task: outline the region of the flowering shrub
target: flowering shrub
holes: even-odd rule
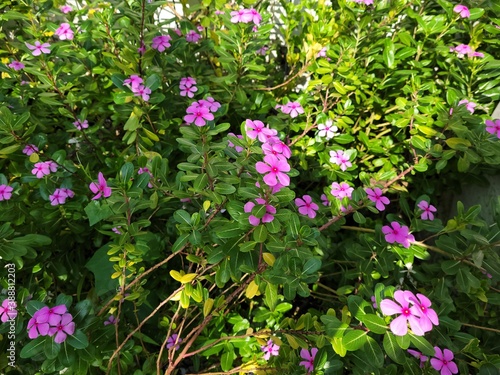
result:
[[[15,361],[0,361],[1,373],[150,374],[259,373],[280,371],[287,374],[499,373],[500,361],[497,348],[500,265],[498,207],[494,208],[494,223],[486,223],[480,216],[481,207],[456,203],[456,212],[449,215],[443,207],[444,192],[456,189],[462,181],[483,180],[500,165],[500,120],[490,116],[500,96],[500,7],[493,2],[481,8],[439,0],[375,0],[282,2],[284,17],[270,13],[269,2],[204,0],[183,2],[183,14],[167,19],[157,17],[165,2],[138,0],[64,4],[60,1],[14,2],[0,0],[0,19],[6,47],[1,50],[0,115],[0,258],[15,271],[15,299],[11,301],[11,278],[2,278],[1,335],[15,328]],[[0,345],[6,353],[10,342],[2,340]]]

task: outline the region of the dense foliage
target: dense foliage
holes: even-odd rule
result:
[[[182,1],[184,11],[179,15],[170,2],[137,0],[64,3],[56,0],[0,1],[0,59],[0,254],[2,269],[0,372],[8,374],[169,374],[238,373],[333,374],[462,373],[497,374],[500,368],[499,340],[500,218],[496,207],[492,223],[483,221],[480,206],[465,207],[459,201],[451,218],[443,214],[444,193],[472,180],[481,183],[500,166],[500,120],[490,117],[500,97],[500,6],[494,1],[449,2],[444,0],[303,0],[297,3],[249,0],[230,2],[218,0]],[[177,14],[171,20],[160,17],[162,8]]]

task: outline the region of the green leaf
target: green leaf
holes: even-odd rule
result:
[[[236,188],[232,185],[225,183],[218,183],[215,187],[215,191],[220,194],[225,195],[233,194],[236,190]]]
[[[71,346],[76,349],[82,349],[86,348],[89,344],[87,337],[81,330],[76,330],[74,334],[70,336],[67,337],[66,342]]]
[[[134,167],[132,163],[128,162],[121,167],[119,176],[122,183],[126,183],[130,181],[133,175],[134,171]]]
[[[92,200],[84,209],[89,221],[89,225],[92,226],[101,221],[106,219],[110,217],[113,213],[107,203],[103,202],[102,204],[97,200]]]
[[[223,239],[228,238],[232,238],[241,236],[242,232],[242,231],[235,222],[231,224],[227,224],[220,227],[218,227],[214,228],[214,231],[217,236],[218,237]]]
[[[44,349],[44,355],[49,359],[53,359],[57,357],[61,349],[61,345],[55,343],[53,338],[49,339],[51,340],[45,340]]]
[[[261,224],[256,227],[253,233],[253,239],[258,243],[262,243],[266,241],[268,234],[267,227],[266,229],[265,225]]]
[[[264,302],[269,308],[271,312],[274,312],[278,302],[278,295],[277,286],[273,284],[267,282],[264,295]]]
[[[418,336],[413,334],[414,333],[409,332],[408,334],[410,338],[411,343],[417,347],[423,354],[429,356],[433,356],[435,353],[434,347],[422,336]]]
[[[233,362],[235,358],[235,354],[232,350],[224,353],[223,354],[221,358],[221,367],[223,371],[227,372],[231,370],[233,365]]]
[[[404,364],[406,361],[406,355],[397,343],[396,338],[391,332],[386,332],[384,336],[383,342],[383,346],[386,353],[393,361],[399,364]]]
[[[389,69],[393,69],[395,67],[394,63],[395,57],[395,48],[394,44],[391,39],[387,38],[385,40],[385,45],[383,53],[383,59],[385,64]]]
[[[354,330],[347,332],[343,338],[343,343],[346,350],[351,351],[355,351],[362,347],[366,342],[367,344],[367,337],[368,332],[367,331],[359,330]]]
[[[321,268],[322,264],[321,260],[318,258],[313,257],[309,259],[308,259],[304,265],[303,268],[302,273],[306,275],[310,275],[316,272]]]
[[[356,295],[350,295],[348,298],[348,307],[353,316],[357,318],[358,320],[363,321],[364,317],[366,314],[363,308],[370,307],[370,304],[361,297]]]
[[[362,323],[371,331],[378,334],[384,334],[387,330],[387,325],[384,320],[380,317],[376,315],[372,314],[367,314],[363,316],[362,317]]]
[[[29,342],[24,346],[23,347],[20,353],[20,358],[30,358],[44,351],[44,346],[46,338],[47,339],[53,341],[53,338],[51,338],[39,336],[35,339]]]
[[[191,226],[191,218],[188,212],[184,210],[181,209],[174,212],[173,216],[176,222],[180,224],[186,224],[190,226]]]
[[[371,337],[367,336],[367,341],[363,347],[363,351],[366,355],[370,363],[377,368],[382,368],[384,361],[384,356],[379,344]]]

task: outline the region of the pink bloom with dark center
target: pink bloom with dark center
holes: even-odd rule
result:
[[[214,120],[214,115],[210,112],[208,108],[199,105],[199,103],[195,103],[198,105],[192,105],[186,109],[187,115],[183,117],[186,123],[190,124],[194,123],[195,125],[200,127],[206,125],[207,121],[211,121]]]
[[[141,84],[139,85],[131,88],[131,89],[134,94],[134,96],[141,96],[144,101],[148,101],[150,99],[151,89]]]
[[[73,198],[75,194],[74,193],[73,191],[68,188],[60,188],[60,190],[64,195],[65,193],[68,198]]]
[[[34,315],[28,322],[27,328],[28,330],[28,337],[31,339],[35,339],[39,336],[47,336],[49,332],[49,327],[50,329],[49,323],[46,321],[37,321],[37,319]]]
[[[424,200],[420,202],[419,202],[417,206],[419,209],[423,210],[421,217],[422,220],[430,220],[430,221],[434,220],[434,214],[432,214],[438,210],[434,207],[435,206],[428,204],[430,203]]]
[[[49,196],[49,200],[51,201],[51,205],[55,206],[57,205],[64,204],[66,200],[67,196],[68,198],[67,194],[60,189],[56,189],[53,194]]]
[[[7,200],[11,199],[13,188],[10,186],[3,184],[1,185],[0,186],[0,201]]]
[[[500,137],[500,119],[497,119],[493,120],[487,120],[485,121],[486,127],[486,131],[491,134],[496,135],[499,139]]]
[[[215,101],[215,99],[211,97],[206,97],[208,98],[199,100],[199,103],[203,106],[208,108],[211,112],[215,113],[221,106],[221,105],[219,102]]]
[[[38,178],[43,178],[45,175],[49,175],[50,173],[50,169],[48,165],[44,162],[39,162],[35,164],[34,163],[34,167],[31,172]]]
[[[425,362],[427,362],[428,358],[428,357],[424,355],[420,352],[415,350],[409,349],[408,348],[408,353],[420,360],[420,368],[422,368],[425,366]]]
[[[48,167],[51,172],[56,172],[58,167],[58,164],[53,161],[49,160],[49,161],[44,162]]]
[[[365,191],[366,192],[369,199],[376,204],[376,206],[377,210],[381,211],[385,210],[385,205],[388,205],[390,202],[388,198],[382,195],[383,193],[381,189],[377,187],[373,189],[369,188],[366,188]]]
[[[470,16],[470,12],[467,6],[462,5],[458,4],[460,5],[456,5],[453,10],[454,12],[459,14],[461,18],[469,18]]]
[[[37,322],[48,322],[50,326],[54,326],[60,321],[60,316],[66,313],[67,309],[66,305],[62,304],[63,305],[58,305],[51,308],[45,306],[36,312],[33,317],[37,319]]]
[[[171,41],[171,37],[168,35],[160,35],[162,36],[157,36],[153,38],[152,43],[152,48],[158,50],[159,52],[163,52],[166,48],[170,47],[171,45],[169,42]]]
[[[252,21],[253,17],[253,15],[249,13],[247,9],[241,9],[239,10],[230,12],[231,18],[230,22],[235,23],[248,23]]]
[[[193,43],[197,43],[201,37],[201,35],[196,32],[197,31],[191,30],[186,34],[186,41],[189,42]]]
[[[403,336],[407,334],[409,322],[410,327],[414,334],[422,337],[426,332],[422,329],[420,321],[417,317],[419,317],[418,310],[411,309],[409,305],[410,303],[410,299],[415,297],[412,292],[399,290],[394,293],[394,298],[399,304],[389,299],[385,299],[380,302],[380,309],[384,315],[388,315],[401,314],[390,323],[390,328],[394,335]]]
[[[441,350],[438,346],[434,347],[435,353],[435,358],[431,358],[430,362],[432,366],[436,371],[440,371],[440,375],[449,375],[458,373],[458,368],[454,361],[453,363],[454,356],[453,352],[448,349]]]
[[[410,247],[410,243],[416,241],[413,235],[409,233],[409,228],[406,226],[401,226],[397,221],[393,221],[390,226],[383,226],[381,231],[385,234],[385,239],[388,243],[392,243],[396,242],[402,245],[403,247],[408,248]]]
[[[180,85],[187,87],[190,87],[197,84],[195,79],[191,77],[182,77],[180,81]]]
[[[83,120],[77,119],[73,124],[77,129],[81,131],[82,129],[87,128],[89,127],[88,120]]]
[[[180,95],[183,96],[188,96],[189,98],[193,98],[196,91],[198,91],[198,88],[195,86],[185,87],[187,86],[180,85]]]
[[[0,309],[0,320],[3,324],[4,323],[10,320],[14,320],[17,316],[18,313],[16,309],[17,305],[15,301],[11,301],[10,299],[6,298],[2,303]]]
[[[49,43],[43,43],[43,44],[38,41],[35,41],[34,45],[28,44],[30,43],[25,42],[25,44],[32,52],[33,56],[38,56],[42,54],[42,53],[47,54],[51,53],[49,49],[50,45]]]
[[[61,40],[72,40],[74,37],[74,33],[71,28],[71,25],[68,23],[62,23],[59,27],[55,32],[55,35],[59,36],[60,41]]]
[[[472,114],[473,114],[477,105],[477,104],[473,102],[470,102],[466,99],[462,99],[464,100],[459,101],[458,105],[465,105],[467,110]]]
[[[255,25],[259,25],[262,20],[262,17],[259,12],[255,9],[252,8],[247,10],[247,14],[251,17],[251,22],[252,20]]]
[[[337,198],[342,199],[346,197],[350,199],[354,188],[350,186],[345,182],[340,183],[334,182],[331,187],[332,187],[331,193],[333,196]]]
[[[182,338],[178,337],[178,335],[174,333],[167,339],[167,349],[174,347],[175,350],[178,350],[180,346],[178,345],[183,341]]]
[[[349,158],[345,152],[341,150],[337,150],[339,151],[330,151],[330,162],[331,162],[339,166],[342,171],[344,171],[348,168],[352,166],[352,164],[349,159]]]
[[[437,314],[434,309],[429,308],[432,304],[430,300],[424,295],[417,293],[416,297],[411,295],[409,302],[413,303],[413,307],[415,314],[418,312],[420,319],[420,326],[425,333],[432,330],[433,325],[439,325],[439,319]]]
[[[256,168],[257,172],[261,174],[265,174],[263,179],[266,184],[271,187],[276,185],[278,182],[284,186],[289,186],[290,182],[290,177],[283,172],[290,172],[290,166],[287,161],[284,157],[278,157],[274,155],[270,154],[264,157],[264,162],[256,162]]]
[[[303,360],[300,363],[301,366],[304,366],[308,374],[314,371],[314,360],[318,350],[317,348],[312,348],[310,354],[308,349],[301,349],[300,355]]]
[[[268,128],[264,126],[263,122],[256,120],[253,121],[248,119],[246,121],[246,134],[250,139],[254,139],[258,138],[258,140],[264,143],[266,142],[269,136],[275,136],[273,130]]]
[[[270,359],[271,356],[278,356],[280,347],[279,345],[272,343],[274,342],[270,339],[269,338],[266,345],[261,346],[261,350],[265,353],[263,357],[266,361]]]
[[[90,190],[95,194],[97,194],[91,199],[94,200],[99,199],[102,195],[106,198],[110,196],[112,192],[110,187],[107,186],[107,182],[104,177],[102,173],[103,172],[99,172],[98,177],[98,182],[92,182],[89,186]]]
[[[72,335],[75,330],[75,323],[73,322],[73,318],[71,314],[67,313],[66,314],[60,315],[57,323],[52,326],[49,330],[49,336],[53,336],[55,333],[54,343],[60,344],[65,341],[68,335]]]
[[[60,7],[60,11],[65,14],[66,14],[72,11],[73,10],[71,6],[67,5],[64,5]]]
[[[255,201],[260,205],[264,205],[266,213],[264,214],[262,218],[257,218],[256,216],[252,215],[249,216],[249,220],[250,224],[254,226],[258,226],[261,222],[264,223],[272,222],[274,219],[274,214],[276,214],[276,209],[273,205],[268,204],[266,200],[261,198],[256,198]],[[255,203],[250,201],[245,204],[244,209],[244,213],[251,213],[252,209],[255,207]]]
[[[39,151],[38,147],[32,144],[27,144],[24,148],[22,152],[27,155],[30,156],[30,155]]]
[[[316,212],[319,208],[319,206],[313,202],[311,197],[309,195],[305,195],[301,198],[296,198],[295,200],[295,204],[297,205],[299,213],[303,215],[307,215],[311,219],[315,218],[316,214]]]
[[[299,102],[289,102],[281,107],[282,112],[286,114],[288,114],[293,118],[297,117],[299,114],[303,114],[304,110]]]
[[[140,76],[136,75],[131,75],[131,76],[123,81],[123,83],[124,85],[129,87],[130,88],[136,88],[142,84],[143,83],[143,79]]]
[[[25,65],[22,63],[18,61],[14,60],[8,66],[13,69],[17,71],[21,70],[21,69],[25,68]]]

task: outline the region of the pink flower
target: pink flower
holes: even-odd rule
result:
[[[182,31],[180,29],[176,28],[175,30],[174,28],[174,31],[179,37],[182,36]]]
[[[13,69],[17,71],[21,70],[21,69],[25,68],[25,65],[22,63],[18,61],[14,60],[8,66]]]
[[[38,152],[39,150],[36,145],[31,144],[27,144],[24,148],[22,152],[27,155],[29,156],[34,153]]]
[[[352,193],[354,189],[355,188],[351,187],[345,182],[340,183],[334,182],[331,187],[332,187],[331,194],[335,197],[339,199],[342,199],[346,197],[350,199]]]
[[[17,305],[15,301],[11,301],[8,297],[2,303],[0,309],[0,320],[3,324],[4,323],[10,320],[14,320],[17,316],[18,313],[16,309]]]
[[[211,121],[214,120],[214,115],[210,112],[208,108],[202,106],[198,103],[195,103],[186,109],[187,114],[183,119],[189,124],[193,123],[197,126],[202,127],[200,126],[205,126],[207,121]]]
[[[121,229],[120,231],[121,226],[116,226],[118,227],[113,227],[111,230],[116,234],[120,235],[122,234]]]
[[[201,35],[196,32],[197,31],[191,30],[186,34],[186,41],[189,42],[193,43],[197,43],[198,41],[201,37]]]
[[[439,325],[439,319],[437,313],[432,309],[430,307],[432,304],[430,300],[424,295],[417,293],[416,297],[412,295],[409,299],[410,302],[414,304],[414,308],[419,311],[420,321],[420,326],[425,333],[432,330],[433,325]]]
[[[253,17],[253,15],[249,13],[247,9],[241,9],[239,10],[230,12],[231,18],[230,22],[235,23],[248,23],[252,21]]]
[[[262,47],[255,52],[259,55],[263,55],[262,56],[266,55],[266,54],[269,49],[269,47],[265,46]]]
[[[107,321],[104,322],[105,327],[107,325],[116,325],[119,321],[119,319],[116,319],[114,315],[110,315]]]
[[[256,9],[255,9],[252,8],[247,10],[247,14],[251,17],[251,22],[252,20],[255,25],[259,25],[262,20],[262,16],[260,15]]]
[[[364,3],[366,5],[371,5],[373,4],[373,0],[353,0],[354,2],[359,3]]]
[[[188,96],[189,98],[193,98],[194,96],[194,92],[198,91],[198,88],[195,86],[188,87],[181,85],[180,86],[180,95],[183,96]]]
[[[389,226],[383,226],[381,231],[385,234],[385,239],[388,243],[392,243],[396,242],[402,245],[403,247],[408,248],[410,247],[410,242],[416,241],[413,235],[409,233],[409,228],[406,226],[401,226],[398,222],[394,221],[391,224],[392,228]]]
[[[28,337],[31,339],[35,339],[39,336],[47,336],[49,332],[49,327],[50,329],[49,323],[46,321],[38,321],[36,317],[34,315],[28,322],[27,328],[28,330]]]
[[[182,77],[180,81],[180,86],[190,87],[193,86],[197,84],[195,79],[191,77]]]
[[[373,202],[375,202],[377,210],[381,211],[385,210],[385,205],[388,205],[390,202],[388,198],[382,195],[383,193],[381,189],[377,187],[373,189],[369,188],[366,188],[365,191],[367,194],[369,199]]]
[[[238,153],[244,150],[244,148],[240,146],[235,146],[232,142],[228,140],[228,147],[235,148],[236,152],[238,152]],[[243,136],[241,135],[236,135],[233,133],[229,133],[227,134],[238,138],[239,139],[243,139]]]
[[[159,52],[163,52],[166,48],[170,47],[171,45],[169,42],[171,41],[171,37],[168,35],[160,35],[162,36],[157,36],[153,38],[152,43],[152,48],[158,50]]]
[[[378,308],[376,300],[376,297],[375,296],[371,296],[372,307],[376,309]]]
[[[134,94],[134,96],[141,96],[144,101],[148,101],[150,97],[151,91],[151,89],[141,84],[139,85],[131,88],[131,89]]]
[[[51,205],[55,206],[57,205],[64,204],[66,200],[67,196],[68,198],[67,194],[60,189],[56,189],[53,194],[49,196],[50,202],[51,200]]]
[[[60,7],[60,11],[65,14],[66,14],[72,11],[73,10],[71,6],[67,5],[64,5]]]
[[[450,48],[450,52],[453,52],[457,53],[457,58],[463,58],[466,54],[469,58],[476,57],[480,57],[480,58],[484,57],[484,53],[475,52],[469,45],[461,44],[459,46],[453,47]]]
[[[311,353],[306,349],[301,349],[300,355],[303,360],[305,361],[301,361],[299,365],[304,366],[308,374],[314,370],[314,360],[318,350],[317,348],[311,348]]]
[[[55,333],[54,343],[60,344],[65,341],[68,335],[72,335],[75,330],[75,323],[73,322],[73,318],[71,314],[67,313],[59,316],[57,323],[52,326],[49,330],[49,336],[53,336]]]
[[[385,299],[380,302],[380,309],[384,315],[388,315],[401,314],[390,323],[390,328],[394,335],[403,336],[407,334],[408,328],[408,322],[414,334],[422,337],[425,333],[421,326],[420,321],[416,316],[420,316],[418,310],[411,309],[409,305],[410,298],[415,298],[412,292],[399,290],[394,293],[394,298],[400,305],[389,299]]]
[[[496,135],[499,139],[500,137],[500,119],[497,119],[493,120],[487,120],[485,121],[486,127],[486,131],[491,134]]]
[[[83,120],[78,119],[72,124],[79,130],[83,130],[81,129],[87,128],[89,127],[88,120]]]
[[[318,127],[318,136],[324,138],[328,140],[334,137],[335,136],[339,135],[337,126],[333,125],[333,121],[331,119],[327,119],[329,120],[326,120],[325,124],[319,124]]]
[[[352,166],[352,164],[350,161],[348,156],[341,150],[337,150],[339,151],[330,151],[330,162],[331,162],[339,166],[342,171],[344,171],[348,168]]]
[[[461,5],[456,5],[453,10],[454,12],[459,14],[461,18],[469,18],[470,16],[470,12],[467,6]]]
[[[45,163],[48,167],[51,172],[56,172],[58,167],[58,164],[53,161],[49,160],[50,161],[46,161]]]
[[[221,106],[221,104],[219,102],[215,101],[215,99],[211,97],[207,97],[206,99],[202,99],[198,101],[201,105],[207,108],[212,112],[215,113]]]
[[[430,362],[432,366],[436,371],[440,371],[440,375],[449,375],[458,373],[458,368],[454,361],[453,363],[454,356],[453,352],[448,349],[444,349],[444,353],[438,346],[434,347],[435,351],[435,358],[431,358]]]
[[[178,345],[182,342],[182,338],[179,338],[177,334],[173,333],[167,340],[167,349],[174,347],[175,350],[178,350],[180,346]]]
[[[321,200],[323,205],[326,206],[330,206],[331,204],[331,203],[326,195],[327,194],[322,194],[320,198]]]
[[[254,226],[259,226],[260,222],[265,223],[272,222],[274,219],[274,214],[276,214],[276,208],[268,203],[265,199],[260,198],[256,198],[255,201],[260,205],[264,205],[266,213],[260,219],[255,216],[250,214],[249,219],[250,224]],[[255,207],[255,203],[249,201],[244,206],[244,213],[251,213],[252,209]]]
[[[11,198],[13,189],[12,187],[4,184],[3,184],[1,185],[0,186],[0,201],[7,200],[8,200]]]
[[[103,176],[102,172],[99,172],[98,177],[98,183],[92,182],[89,186],[90,190],[95,194],[97,194],[91,199],[94,200],[99,199],[102,195],[106,198],[110,196],[111,196],[112,191],[110,190],[112,189],[107,186],[107,182]]]
[[[437,210],[434,206],[429,204],[427,201],[423,200],[424,201],[419,202],[417,206],[419,209],[423,210],[421,217],[422,220],[430,220],[430,221],[434,220],[434,216],[433,212],[436,212]]]
[[[38,178],[42,178],[46,175],[49,175],[50,173],[50,167],[44,162],[39,162],[35,164],[34,163],[34,167],[31,172]]]
[[[327,55],[326,56],[327,49],[328,48],[324,47],[317,53],[316,57],[318,58],[321,57],[326,57]]]
[[[278,156],[282,156],[288,159],[291,157],[291,151],[289,147],[281,141],[279,139],[276,142],[272,140],[265,143],[262,146],[263,153],[266,155],[272,154],[278,157]]]
[[[30,43],[25,42],[25,44],[32,52],[33,56],[38,56],[42,54],[42,53],[47,54],[51,53],[49,49],[50,45],[49,43],[43,43],[43,44],[38,41],[35,41],[34,45],[28,44]]]
[[[137,47],[137,52],[142,55],[144,55],[146,51],[146,46],[144,42],[142,41],[141,40],[141,45],[138,49]]]
[[[253,121],[248,119],[246,121],[246,134],[250,139],[254,139],[258,138],[258,140],[264,143],[266,142],[269,136],[274,136],[275,134],[272,129],[270,129],[264,126],[263,122],[256,120]]]
[[[55,32],[55,35],[59,36],[60,41],[61,40],[72,40],[74,37],[74,32],[73,32],[69,23],[62,23],[59,27]]]
[[[263,357],[266,361],[269,360],[271,355],[274,356],[278,356],[279,352],[280,346],[273,343],[274,342],[270,339],[269,338],[266,345],[261,346],[261,350],[265,353]]]
[[[458,105],[462,105],[464,104],[466,105],[466,109],[472,114],[473,114],[477,105],[477,104],[473,102],[470,102],[466,99],[462,99],[464,100],[459,101]]]
[[[63,305],[58,305],[51,308],[45,306],[39,310],[34,313],[33,317],[40,323],[46,322],[50,325],[53,326],[57,325],[60,320],[60,316],[67,313],[67,309],[66,305],[62,304]]]
[[[142,84],[143,83],[143,79],[140,76],[136,75],[131,75],[131,76],[123,81],[123,84],[131,88],[136,88]]]
[[[291,117],[294,118],[298,116],[300,114],[304,114],[304,110],[299,102],[289,102],[281,107],[282,112],[286,114],[290,114]]]
[[[408,348],[408,353],[420,360],[420,368],[423,368],[428,359],[428,357],[423,355],[421,352],[415,350],[409,349]]]
[[[278,157],[271,154],[264,157],[264,162],[256,162],[256,168],[257,172],[261,174],[265,174],[263,179],[266,184],[271,187],[276,185],[278,182],[284,186],[289,186],[290,182],[290,177],[283,172],[290,172],[290,166],[284,157]]]
[[[312,219],[316,217],[316,212],[319,208],[319,206],[313,202],[311,197],[309,195],[305,195],[301,198],[296,198],[294,203],[298,206],[298,210],[300,214],[305,215]]]
[[[74,193],[73,191],[68,188],[60,188],[59,190],[69,198],[73,198],[75,194]]]

